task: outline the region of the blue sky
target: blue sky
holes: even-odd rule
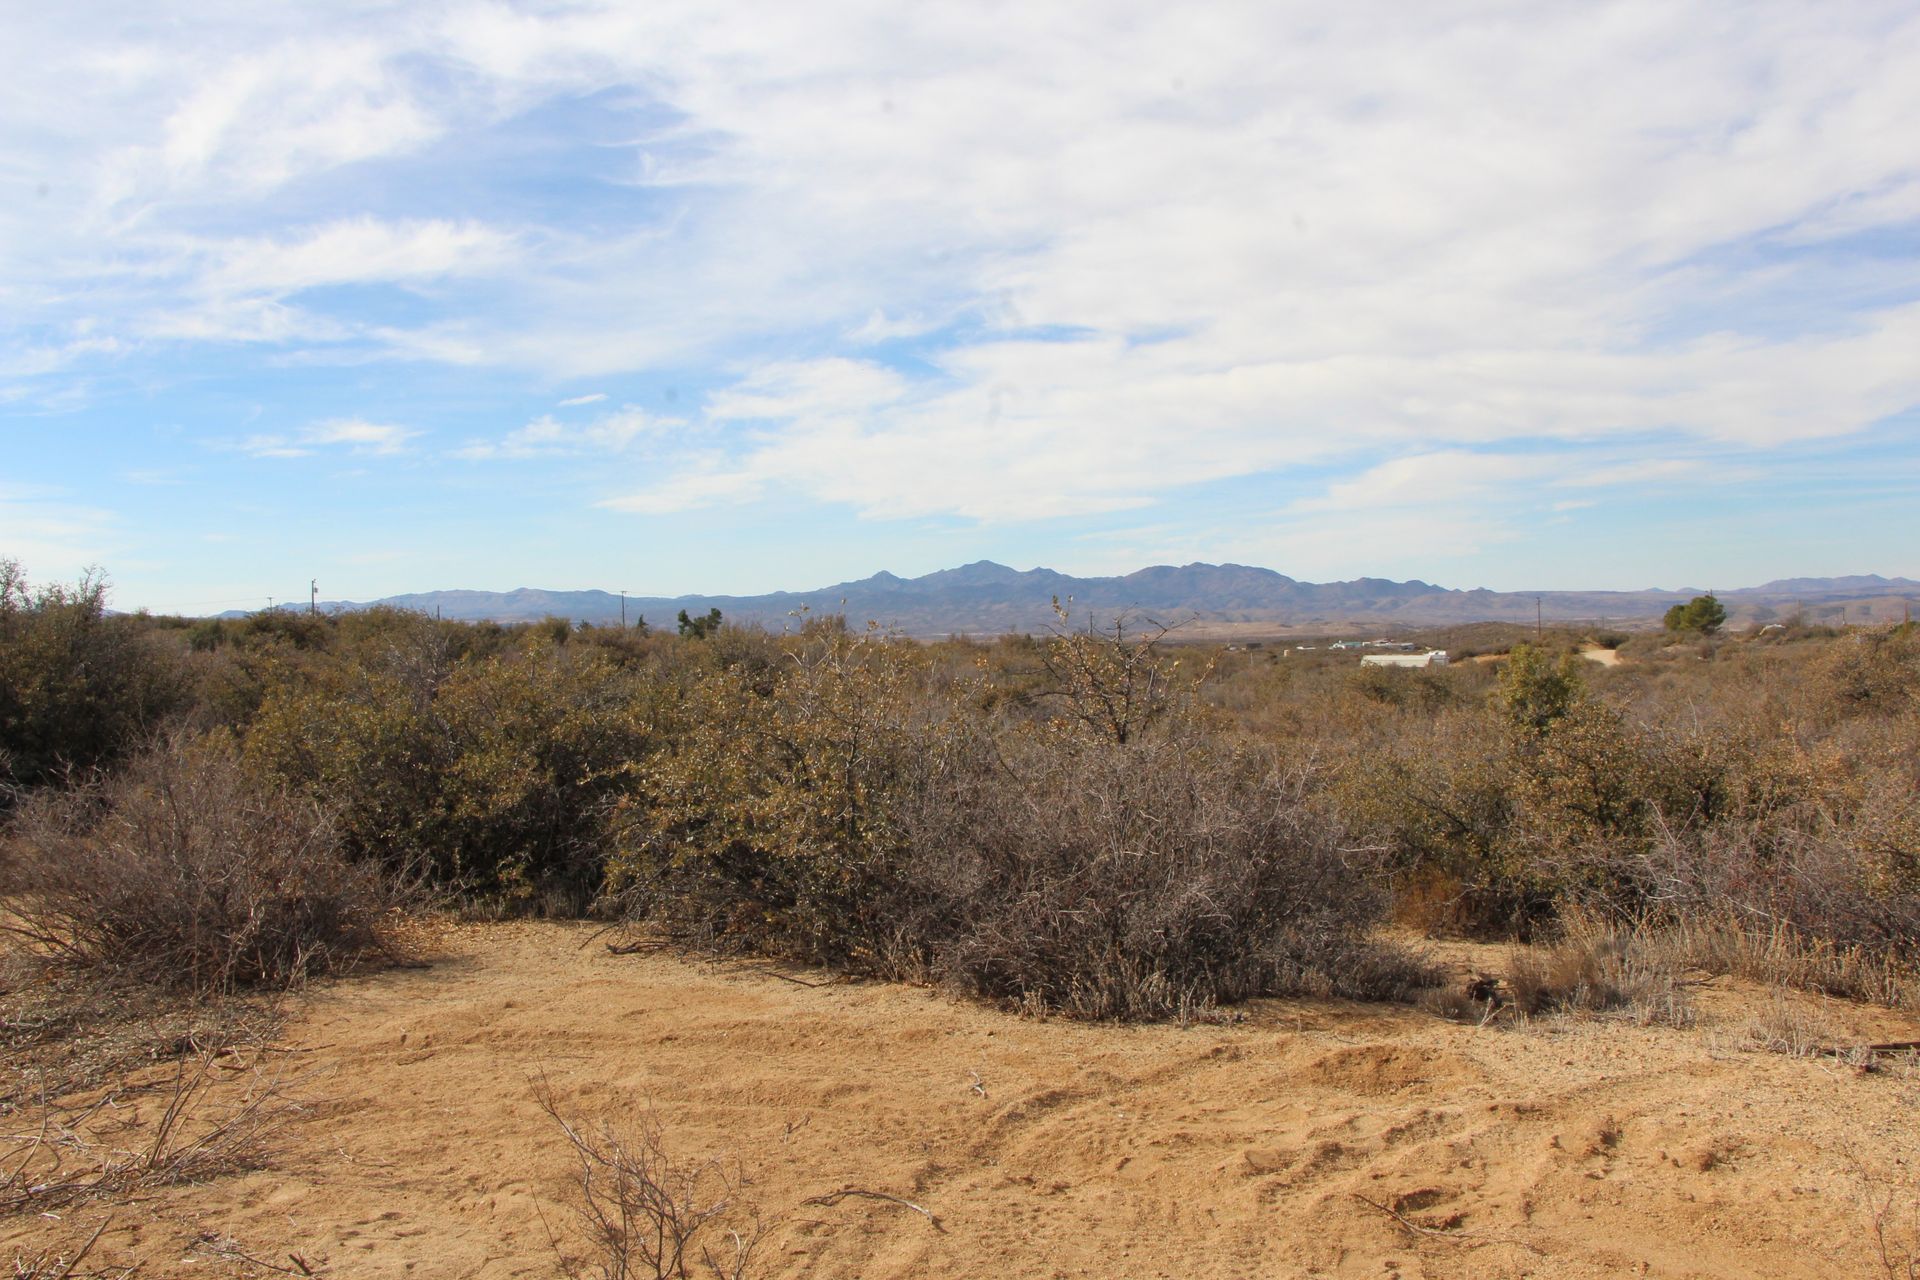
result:
[[[1093,574],[1192,560],[1253,562],[1314,581],[1370,575],[1507,589],[1748,585],[1779,576],[1920,570],[1920,9],[1901,3],[1317,5],[221,4],[72,4],[11,13],[0,72],[0,550],[43,581],[104,565],[120,606],[203,612],[305,596],[360,599],[444,587],[750,592],[991,559]]]

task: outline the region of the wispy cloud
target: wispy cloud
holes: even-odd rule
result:
[[[588,422],[566,423],[546,414],[494,441],[472,441],[453,451],[454,456],[471,460],[520,459],[553,455],[588,454],[620,454],[639,442],[684,425],[680,420],[652,416],[637,408],[627,407]],[[587,397],[577,403],[585,403],[605,397]]]
[[[194,255],[207,265],[195,276],[195,286],[214,296],[283,295],[325,285],[370,282],[403,282],[498,269],[510,262],[515,243],[511,235],[472,221],[416,220],[385,222],[364,215],[305,229],[289,237],[248,237],[194,246]]]
[[[0,64],[9,91],[0,172],[16,198],[0,202],[0,407],[99,404],[189,418],[203,407],[185,387],[235,386],[282,423],[363,411],[374,436],[266,429],[227,448],[260,456],[393,455],[419,442],[384,419],[428,422],[467,459],[596,458],[591,496],[643,517],[698,506],[780,504],[820,521],[930,521],[1081,533],[1106,513],[1141,510],[1148,526],[1208,487],[1266,485],[1297,536],[1450,501],[1466,546],[1496,547],[1531,498],[1610,504],[1642,487],[1752,477],[1821,442],[1854,442],[1920,404],[1920,177],[1910,123],[1920,117],[1920,11],[1886,0],[1715,8],[1630,0],[1598,6],[1350,4],[1308,16],[1289,6],[1120,7],[1084,2],[995,12],[923,5],[904,15],[849,2],[740,14],[683,2],[199,9],[161,23],[112,0],[12,14]],[[293,375],[352,364],[350,404],[314,399],[337,389]],[[692,389],[666,420],[639,411],[668,376]]]
[[[352,454],[367,456],[392,456],[405,452],[410,441],[422,434],[419,430],[355,419],[342,419],[318,423],[291,434],[255,434],[240,440],[235,447],[251,456],[266,458],[295,458],[309,456],[328,449],[342,449]]]

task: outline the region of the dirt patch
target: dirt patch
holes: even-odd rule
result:
[[[794,983],[755,967],[696,964],[657,954],[611,957],[583,926],[522,923],[452,929],[434,967],[358,977],[311,996],[273,1053],[300,1064],[303,1113],[279,1133],[268,1170],[172,1189],[115,1209],[88,1265],[142,1264],[142,1275],[278,1275],[244,1258],[359,1277],[554,1276],[554,1236],[575,1250],[570,1151],[535,1095],[540,1080],[564,1113],[618,1124],[651,1105],[669,1151],[692,1160],[718,1156],[746,1170],[749,1194],[773,1223],[749,1273],[765,1277],[1002,1276],[1822,1276],[1870,1273],[1871,1195],[1920,1197],[1909,1150],[1920,1075],[1740,1049],[1738,1032],[1764,995],[1720,986],[1702,994],[1700,1025],[1684,1031],[1596,1019],[1477,1029],[1411,1010],[1333,1004],[1261,1003],[1234,1025],[1127,1028],[1030,1021],[901,986]],[[0,1220],[0,1258],[87,1238],[107,1210],[83,1205],[59,1220]],[[1849,1030],[1880,1040],[1920,1035],[1912,1020],[1852,1011]],[[830,1196],[854,1187],[921,1205],[939,1222],[886,1199]]]

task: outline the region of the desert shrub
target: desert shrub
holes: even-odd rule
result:
[[[672,741],[640,771],[641,793],[623,807],[608,887],[632,913],[646,916],[681,940],[705,946],[752,947],[818,963],[874,966],[874,942],[887,932],[882,909],[904,845],[897,819],[900,799],[935,742],[944,707],[922,696],[918,651],[877,638],[822,631],[779,648],[755,643],[738,664],[711,672],[687,690]],[[705,643],[732,643],[727,628]]]
[[[1036,693],[1049,701],[1056,714],[1077,722],[1085,729],[1123,745],[1165,717],[1185,714],[1197,703],[1198,687],[1211,671],[1210,662],[1193,671],[1182,671],[1183,660],[1165,655],[1161,645],[1173,628],[1121,614],[1104,629],[1074,630],[1068,612],[1056,599],[1053,606],[1056,617],[1055,630],[1037,650],[1043,676]]]
[[[744,1280],[765,1228],[758,1208],[744,1199],[752,1179],[744,1168],[712,1158],[695,1162],[670,1154],[661,1121],[650,1104],[624,1129],[605,1121],[592,1127],[565,1115],[551,1089],[543,1082],[536,1090],[536,1101],[561,1132],[575,1159],[575,1179],[570,1196],[589,1257],[577,1259],[556,1240],[562,1273],[574,1280],[596,1275],[603,1280]]]
[[[1843,714],[1896,713],[1920,702],[1920,630],[1907,626],[1852,632],[1833,644],[1820,664],[1818,678],[1823,692]]]
[[[1483,710],[1470,709],[1407,724],[1399,736],[1346,757],[1330,800],[1337,814],[1363,841],[1378,848],[1397,885],[1396,913],[1405,922],[1440,935],[1524,936],[1552,914],[1553,890],[1544,868],[1537,867],[1519,839],[1521,783],[1512,735]]]
[[[374,868],[346,860],[328,814],[313,802],[250,782],[225,740],[175,737],[135,758],[123,772],[70,790],[37,793],[11,823],[0,887],[10,898],[15,932],[77,966],[205,992],[247,986],[280,987],[349,966],[378,945],[393,891]]]
[[[248,758],[265,774],[329,800],[352,856],[424,875],[437,885],[519,906],[578,911],[597,890],[603,874],[607,817],[626,784],[626,769],[651,749],[650,681],[620,673],[595,646],[551,647],[536,634],[527,652],[446,666],[402,650],[379,670],[365,664],[282,685],[269,694],[247,736]]]
[[[1584,683],[1580,659],[1572,653],[1563,653],[1556,659],[1545,649],[1529,644],[1518,644],[1510,653],[1500,674],[1496,694],[1497,703],[1508,720],[1515,726],[1538,733],[1543,732],[1556,720],[1565,715],[1582,698]]]
[[[1339,832],[1306,800],[1311,774],[1284,768],[1270,750],[1194,732],[1154,733],[1127,741],[1043,725],[946,755],[912,810],[904,910],[929,973],[964,993],[1087,1018],[1183,1017],[1250,996],[1293,993],[1396,997],[1423,979],[1417,967],[1368,937],[1385,904],[1375,868],[1344,846]]]
[[[116,759],[149,732],[178,704],[178,691],[170,665],[142,631],[139,620],[107,615],[105,578],[91,573],[72,586],[50,585],[32,589],[18,563],[0,559],[0,804],[11,787],[33,787]]]
[[[612,881],[631,910],[686,944],[761,951],[875,974],[932,978],[969,994],[1093,1019],[1182,1016],[1249,995],[1301,991],[1379,994],[1415,980],[1415,968],[1366,938],[1384,900],[1377,881],[1305,795],[1310,775],[1285,772],[1270,749],[1239,741],[1202,713],[1168,662],[1152,673],[1136,652],[1072,654],[1050,718],[989,713],[974,687],[935,680],[915,648],[834,633],[787,642],[784,668],[764,691],[738,668],[713,673],[689,694],[682,729],[645,770],[643,788],[627,803]]]
[[[251,614],[239,625],[240,642],[251,645],[282,644],[299,649],[318,649],[325,646],[329,636],[332,619],[296,609],[276,608]]]
[[[1547,886],[1557,899],[1596,898],[1629,915],[1637,908],[1642,890],[1632,874],[1635,859],[1651,837],[1657,774],[1646,736],[1606,704],[1583,698],[1536,735],[1523,733],[1514,744],[1510,779],[1516,795],[1516,823],[1511,835],[1537,880]]]
[[[1349,673],[1346,681],[1352,690],[1364,697],[1389,706],[1427,711],[1437,710],[1456,701],[1456,687],[1445,668],[1408,669],[1363,665]]]

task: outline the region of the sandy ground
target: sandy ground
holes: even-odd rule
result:
[[[1580,648],[1580,655],[1584,658],[1603,666],[1617,666],[1621,664],[1622,658],[1618,651],[1595,645],[1590,645]]]
[[[1701,989],[1699,1024],[1684,1031],[1614,1020],[1560,1020],[1511,1029],[1461,1026],[1415,1010],[1267,1001],[1227,1026],[1123,1028],[1028,1020],[896,985],[794,983],[748,967],[694,963],[659,954],[612,957],[584,926],[520,923],[449,927],[431,968],[368,974],[310,995],[275,1048],[255,1055],[304,1106],[278,1134],[270,1169],[146,1193],[137,1204],[75,1206],[59,1219],[0,1218],[0,1258],[83,1238],[112,1213],[88,1266],[140,1264],[139,1277],[298,1274],[364,1277],[556,1276],[552,1233],[580,1257],[568,1146],[533,1094],[543,1076],[566,1115],[623,1123],[651,1102],[674,1155],[736,1160],[770,1226],[748,1274],[767,1277],[1497,1277],[1502,1276],[1817,1277],[1882,1275],[1870,1229],[1879,1202],[1891,1247],[1910,1249],[1920,1188],[1920,1073],[1898,1065],[1869,1074],[1829,1061],[1740,1049],[1740,1028],[1770,997],[1723,982]],[[1863,1040],[1920,1036],[1913,1019],[1839,1006],[1826,1013]],[[851,1186],[905,1198],[939,1219],[870,1197],[808,1206],[801,1201]],[[124,1126],[150,1121],[152,1098],[126,1104]]]

